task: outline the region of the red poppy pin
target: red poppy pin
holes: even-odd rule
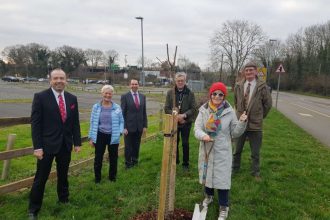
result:
[[[76,107],[75,106],[73,103],[70,107],[71,111],[72,110]]]

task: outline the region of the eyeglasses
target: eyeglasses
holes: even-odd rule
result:
[[[211,94],[212,96],[217,97],[215,96],[224,97],[224,94],[222,93],[217,93],[215,92]]]

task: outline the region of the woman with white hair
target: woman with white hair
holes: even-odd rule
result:
[[[107,145],[108,146],[109,160],[110,165],[109,170],[108,179],[113,182],[116,181],[117,172],[118,156],[118,148],[120,139],[120,135],[122,134],[124,126],[124,121],[122,111],[120,105],[116,104],[112,100],[114,89],[111,85],[106,85],[101,88],[102,99],[101,101],[93,105],[90,120],[90,127],[88,136],[90,145],[95,148],[94,172],[95,174],[95,183],[100,183],[101,179],[101,174],[103,158],[104,153]]]

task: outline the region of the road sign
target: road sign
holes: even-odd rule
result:
[[[266,82],[267,74],[267,68],[263,67],[261,68],[259,68],[257,69],[258,73],[258,78],[261,79]]]
[[[110,69],[114,71],[115,70],[119,70],[119,65],[117,64],[111,64]]]
[[[278,99],[280,84],[280,79],[281,75],[280,73],[285,73],[285,72],[284,68],[282,64],[280,64],[276,70],[275,72],[280,74],[278,74],[278,84],[277,88],[276,103],[276,110],[277,108]]]
[[[284,68],[282,64],[280,64],[276,70],[275,72],[278,73],[285,73],[285,72]]]

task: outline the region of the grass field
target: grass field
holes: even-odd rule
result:
[[[330,219],[330,149],[321,144],[274,109],[272,110],[264,123],[264,133],[263,146],[261,152],[261,168],[262,182],[257,182],[250,175],[250,152],[248,144],[244,146],[241,171],[233,176],[230,198],[230,210],[229,219],[241,220],[250,219],[289,219]],[[162,153],[163,139],[160,135],[156,140],[143,143],[140,154],[140,163],[138,167],[128,170],[124,170],[124,161],[122,155],[119,161],[118,180],[114,184],[107,181],[107,174],[108,164],[104,162],[102,183],[95,186],[93,168],[89,167],[70,177],[70,203],[66,205],[57,204],[56,182],[48,182],[46,189],[43,206],[38,219],[97,219],[126,220],[140,212],[156,209],[158,205],[158,199]],[[191,134],[190,151],[191,170],[185,173],[179,165],[177,169],[176,196],[176,207],[193,211],[194,205],[202,199],[202,187],[198,184],[197,167],[198,143]],[[0,196],[0,212],[1,219],[26,219],[29,189],[23,191]],[[13,163],[14,169],[10,171],[13,179],[33,175],[35,167],[35,160],[31,157],[24,157]],[[2,152],[7,133],[15,132],[19,134],[18,146],[31,146],[29,126],[23,126],[1,129],[0,148]],[[218,205],[214,202],[209,208],[207,219],[213,220],[218,218]],[[87,145],[80,156],[75,155],[73,160],[77,160],[81,157],[92,156],[93,152]],[[84,123],[82,127],[82,133],[86,135],[88,124]],[[157,132],[156,126],[149,132]]]

